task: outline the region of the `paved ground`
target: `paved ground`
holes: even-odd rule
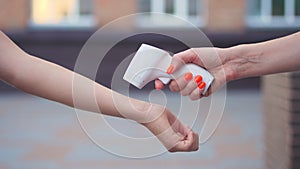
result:
[[[12,168],[33,169],[51,169],[62,168],[67,169],[92,168],[110,168],[115,169],[120,168],[124,169],[129,168],[172,168],[176,169],[183,168],[226,169],[261,169],[263,165],[263,131],[261,107],[261,96],[258,90],[236,90],[228,92],[224,114],[221,122],[214,135],[207,143],[203,144],[198,152],[190,153],[174,153],[176,154],[165,153],[151,158],[141,159],[130,159],[117,156],[105,151],[94,144],[82,130],[73,109],[56,103],[21,93],[0,93],[0,169]],[[118,129],[128,130],[133,122],[125,123],[117,118],[110,121]],[[102,135],[106,135],[109,141],[111,133],[96,127]],[[179,96],[172,95],[173,100]],[[115,140],[111,140],[110,144],[114,144]],[[130,145],[134,150],[134,145]],[[173,105],[174,108],[179,105]]]

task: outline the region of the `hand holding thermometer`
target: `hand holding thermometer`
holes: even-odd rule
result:
[[[149,82],[156,79],[160,79],[164,84],[168,84],[171,79],[175,79],[183,75],[188,72],[190,72],[194,75],[201,75],[203,78],[203,80],[206,84],[202,94],[205,94],[213,81],[214,77],[207,71],[201,67],[194,64],[186,64],[172,74],[167,74],[166,71],[169,66],[171,62],[172,58],[169,53],[163,50],[143,43],[134,56],[127,69],[123,77],[123,79],[140,89],[144,87]]]

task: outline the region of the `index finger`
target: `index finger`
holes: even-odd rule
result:
[[[162,83],[163,82],[158,79],[156,79],[155,82],[155,88],[156,90],[160,90],[164,88],[165,85]]]
[[[187,63],[193,63],[195,64],[203,67],[204,66],[203,63],[200,58],[194,50],[196,50],[191,48],[191,49],[186,50],[178,53],[174,55],[170,64],[174,66],[173,71],[173,72],[177,70],[183,65]]]

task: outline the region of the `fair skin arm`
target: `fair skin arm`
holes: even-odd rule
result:
[[[221,88],[226,83],[230,81],[250,77],[285,72],[300,70],[300,49],[298,45],[300,41],[300,31],[291,35],[284,37],[259,43],[241,45],[228,48],[195,48],[184,51],[174,55],[171,65],[174,66],[173,72],[177,70],[182,65],[186,63],[193,63],[205,68],[215,77],[214,81],[208,92],[205,96],[207,96]],[[192,100],[196,100],[202,97],[200,93],[201,89],[199,89],[193,80],[186,80],[184,76],[172,81],[169,86],[172,91],[177,92],[181,92],[182,95],[188,95]],[[161,81],[157,80],[154,82],[157,89],[162,89],[163,85]]]
[[[198,148],[198,135],[187,127],[182,125],[176,117],[169,110],[162,106],[138,100],[124,96],[109,89],[85,77],[78,74],[53,63],[43,60],[28,54],[15,45],[5,34],[0,31],[0,79],[8,83],[25,92],[64,104],[73,107],[112,116],[131,119],[140,123],[150,130],[162,143],[170,152],[181,151],[196,151]],[[74,94],[72,85],[76,86],[77,93],[76,98],[76,105],[73,100]],[[91,100],[92,97],[86,91],[94,91],[96,96],[94,100]],[[117,104],[119,103],[131,103],[129,104]],[[74,79],[76,84],[72,84]],[[117,107],[116,105],[122,105]]]

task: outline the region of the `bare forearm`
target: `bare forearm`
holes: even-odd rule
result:
[[[94,112],[100,112],[107,115],[129,118],[135,120],[139,120],[144,117],[145,113],[150,109],[152,105],[148,103],[123,96],[93,81],[74,72],[55,64],[30,55],[24,52],[10,40],[7,36],[0,32],[0,78],[8,83],[25,92],[64,104],[74,107]]]
[[[160,118],[166,111],[163,106],[153,104],[127,97],[111,90],[89,79],[55,64],[48,62],[32,56],[24,56],[24,61],[26,66],[20,66],[15,73],[17,73],[13,81],[7,80],[7,82],[12,84],[19,89],[28,93],[38,96],[61,103],[80,109],[112,116],[130,119],[145,125],[153,134],[157,135],[165,131],[171,127],[166,119],[167,118]],[[158,129],[157,124],[162,124]]]
[[[21,66],[18,68],[18,72],[15,71],[16,74],[13,82],[9,82],[19,89],[31,94],[45,98],[84,110],[101,113],[107,115],[119,117],[125,117],[137,121],[141,120],[151,106],[150,104],[145,102],[126,97],[107,88],[81,75],[60,66],[40,59],[32,56],[25,56],[23,64],[26,63],[25,66]]]
[[[256,44],[252,44],[242,45],[230,48],[228,50],[232,54],[229,63],[233,65],[232,67],[236,73],[233,79],[230,80],[262,75],[292,71],[300,70],[300,48],[297,46],[300,42],[300,32],[281,38]]]

